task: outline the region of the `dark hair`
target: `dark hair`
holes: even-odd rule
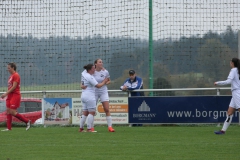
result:
[[[234,67],[237,67],[239,76],[240,74],[240,62],[238,58],[232,58],[231,62],[232,61],[234,65]]]
[[[83,67],[83,68],[87,70],[87,71],[91,70],[94,65],[92,64],[88,64]]]
[[[17,68],[17,67],[15,63],[11,62],[12,63],[8,63],[9,66],[14,69],[15,72]]]
[[[99,58],[95,60],[94,63],[95,64],[97,64],[97,61],[100,60]]]
[[[99,60],[101,59],[99,58],[94,61],[94,63],[96,69],[96,65],[98,61]]]

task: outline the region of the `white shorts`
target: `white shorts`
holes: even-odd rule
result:
[[[109,101],[109,97],[108,92],[101,93],[97,93],[96,91],[95,95],[96,101],[97,103],[99,98],[101,102]]]
[[[233,91],[232,92],[232,98],[230,103],[229,106],[233,108],[238,109],[240,108],[240,90],[235,90]]]
[[[95,97],[88,97],[84,95],[83,97],[83,94],[81,98],[82,104],[82,110],[85,111],[93,110],[94,109],[95,111],[96,107],[96,102]]]

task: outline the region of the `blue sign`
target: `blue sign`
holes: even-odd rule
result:
[[[226,118],[226,114],[231,100],[231,96],[193,96],[189,97],[129,97],[128,101],[129,107],[129,123],[223,123]],[[238,118],[238,112],[236,111],[233,116],[232,122],[238,123],[239,119]]]

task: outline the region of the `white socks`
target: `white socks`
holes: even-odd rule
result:
[[[88,116],[82,115],[80,121],[80,128],[83,128],[87,117]]]
[[[106,116],[106,120],[109,128],[110,127],[112,126],[112,120],[111,116]]]
[[[94,120],[94,116],[91,114],[88,115],[87,129],[91,129],[93,126],[92,127]]]
[[[222,128],[222,132],[223,130],[225,132],[231,123],[233,115],[227,115],[227,117]]]
[[[92,127],[90,128],[94,128],[94,120],[92,122]],[[94,119],[94,115],[93,118]]]
[[[88,118],[87,127],[89,129],[90,129],[94,127],[94,116],[91,114],[87,115],[89,116],[82,115],[81,119],[80,120],[80,128],[83,128],[87,118]],[[106,116],[106,120],[109,128],[110,127],[112,126],[112,120],[111,116]]]

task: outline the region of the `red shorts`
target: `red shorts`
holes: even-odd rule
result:
[[[9,94],[6,100],[6,104],[7,108],[14,109],[16,109],[20,107],[21,95],[19,94]]]

